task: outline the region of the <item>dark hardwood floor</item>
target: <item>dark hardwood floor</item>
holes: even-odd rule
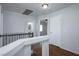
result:
[[[71,52],[63,49],[57,46],[53,45],[50,44],[49,47],[49,56],[79,56],[79,55]],[[37,47],[39,48],[33,48],[33,52],[32,56],[41,56],[42,54],[42,48],[40,47],[41,48]]]

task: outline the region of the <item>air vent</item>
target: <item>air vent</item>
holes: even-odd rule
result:
[[[32,13],[33,11],[28,9],[24,9],[26,10],[22,13],[25,15],[28,15]]]

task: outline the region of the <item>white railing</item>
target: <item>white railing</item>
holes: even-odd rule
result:
[[[8,34],[0,35],[0,44],[1,42],[0,46],[4,46],[17,40],[20,39],[31,37],[33,37],[33,33],[15,33],[11,34]]]
[[[49,40],[48,36],[41,36],[39,37],[28,38],[24,39],[18,40],[12,43],[0,48],[0,56],[31,56],[32,50],[31,49],[31,45],[36,43],[40,43],[38,42],[42,43],[42,55],[44,56],[48,56],[49,54]]]

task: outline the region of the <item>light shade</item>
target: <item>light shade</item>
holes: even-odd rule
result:
[[[32,25],[32,22],[28,22],[28,25]]]
[[[48,4],[44,4],[41,6],[45,9],[49,8],[48,7]]]

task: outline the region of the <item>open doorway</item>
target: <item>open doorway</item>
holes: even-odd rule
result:
[[[40,20],[40,36],[48,35],[47,34],[47,29],[48,19],[43,19],[45,20]]]
[[[40,36],[42,36],[47,35],[47,31],[48,23],[48,19],[43,19],[45,20],[40,20]],[[42,47],[41,43],[37,43],[32,45],[33,54],[31,55],[42,55]],[[40,51],[40,52],[39,53],[39,51]]]

